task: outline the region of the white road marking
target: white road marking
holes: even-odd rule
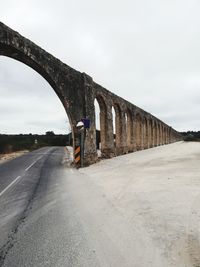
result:
[[[24,170],[27,171],[38,161],[43,157],[41,157],[36,160],[30,165]]]
[[[15,179],[15,180],[10,183],[1,193],[0,191],[0,197],[14,184],[18,181],[21,180],[19,179],[23,177],[19,176]],[[27,171],[38,161],[45,155],[46,155],[45,153],[44,155],[40,157],[36,160],[30,165],[24,170]],[[48,152],[50,152],[50,148],[47,152],[48,155]]]
[[[35,161],[24,170],[27,171],[37,162],[37,161],[38,160]]]
[[[20,181],[18,180],[22,177],[20,176],[18,176],[15,180],[10,183],[0,194],[0,198],[12,185],[18,181]]]

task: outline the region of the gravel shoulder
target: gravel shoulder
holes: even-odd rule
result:
[[[28,150],[22,150],[24,151],[20,151],[4,154],[0,154],[0,164],[5,162],[6,161],[11,160],[18,157],[23,155],[29,152]]]
[[[200,143],[194,142],[180,142],[130,154],[99,162],[97,164],[81,170],[80,172],[90,178],[92,183],[96,185],[110,202],[114,209],[121,213],[121,217],[124,221],[124,236],[128,235],[127,241],[133,250],[134,257],[132,266],[151,266],[158,267],[162,266],[191,267],[196,267],[200,266]],[[122,235],[118,242],[127,245],[125,240]],[[117,221],[113,224],[118,224],[121,222]],[[117,226],[113,226],[112,231]],[[118,235],[122,234],[119,230]]]

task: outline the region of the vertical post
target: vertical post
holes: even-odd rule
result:
[[[85,129],[82,129],[81,132],[81,143],[80,141],[81,145],[80,143],[81,147],[81,167],[85,166],[84,165],[84,145],[85,133]]]
[[[77,167],[83,167],[84,165],[84,134],[84,125],[82,121],[79,121],[76,126],[76,131],[75,148],[75,157],[74,161],[75,161]]]
[[[74,161],[77,167],[81,166],[80,165],[81,157],[81,151],[80,142],[81,144],[80,140],[81,142],[80,137],[80,133],[77,132],[76,135],[75,140],[75,144],[74,157]]]

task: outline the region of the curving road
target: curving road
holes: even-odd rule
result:
[[[90,197],[90,190],[89,181],[83,182],[82,175],[78,170],[70,168],[66,159],[69,155],[64,148],[54,147],[38,149],[37,150],[0,165],[0,266],[5,267],[35,267],[82,266],[108,266],[104,264],[104,257],[100,258],[96,256],[93,241],[95,238],[93,230],[90,234],[90,221],[88,221],[87,210],[85,214],[82,204],[89,203],[87,197]],[[97,235],[99,231],[98,223],[95,227]],[[104,239],[99,243],[104,247]]]
[[[0,165],[0,266],[18,267],[29,266],[74,266],[74,258],[76,258],[74,253],[67,250],[73,250],[74,241],[70,239],[71,234],[69,226],[71,214],[73,207],[68,211],[68,202],[66,192],[66,180],[75,174],[77,170],[72,170],[66,166],[63,159],[67,157],[65,148],[52,147],[48,147],[29,153]],[[77,235],[80,231],[78,225],[76,224],[71,227],[76,228]]]

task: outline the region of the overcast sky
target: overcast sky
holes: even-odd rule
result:
[[[200,130],[200,21],[200,0],[122,0],[38,0],[1,0],[0,15],[0,20],[37,44],[72,67],[82,72],[86,72],[97,82],[111,91],[126,99],[156,116],[179,131],[188,130]],[[25,65],[5,57],[0,57],[0,133],[7,133],[42,133],[48,130],[53,130],[57,133],[65,133],[68,129],[67,118],[63,107],[49,84],[37,73]]]

